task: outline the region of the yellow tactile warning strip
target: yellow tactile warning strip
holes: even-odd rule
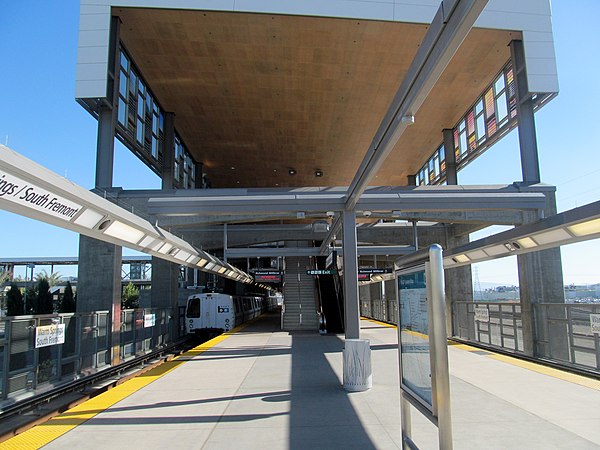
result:
[[[12,438],[0,443],[0,449],[37,449],[59,437],[87,421],[108,408],[156,380],[185,362],[191,357],[198,355],[219,343],[246,327],[250,323],[245,323],[194,348],[152,369],[78,405],[40,425],[34,427]]]
[[[453,348],[471,352],[481,352],[490,353],[481,356],[487,357],[529,370],[552,377],[600,391],[600,381],[580,375],[528,361],[506,355],[496,353],[492,350],[475,347],[465,344],[458,344],[449,340],[449,344]],[[384,322],[380,322],[366,317],[361,317],[361,319],[386,326],[396,328],[396,326]],[[421,333],[412,332],[410,333],[421,337],[427,337]]]

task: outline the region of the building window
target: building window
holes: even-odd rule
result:
[[[517,125],[516,92],[512,63],[509,61],[473,105],[458,122],[453,129],[454,149],[458,170],[467,164],[482,153],[509,130]],[[417,184],[442,184],[445,180],[446,175],[445,158],[445,150],[442,144],[433,154],[417,175]]]

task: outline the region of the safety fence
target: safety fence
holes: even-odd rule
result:
[[[600,304],[581,304],[539,303],[533,305],[534,325],[531,331],[535,347],[535,356],[562,365],[584,370],[600,372]],[[517,302],[477,302],[455,301],[452,305],[452,336],[485,347],[525,355],[521,304]],[[360,304],[360,315],[395,324],[398,319],[398,305],[396,300],[373,298],[372,291],[361,291]]]
[[[111,339],[112,319],[109,311],[9,317],[0,319],[0,405],[11,403],[111,367],[111,342],[119,343],[119,359],[123,361],[151,352],[172,343],[178,338],[181,327],[182,316],[174,309],[149,308],[121,311],[121,325],[119,335]]]

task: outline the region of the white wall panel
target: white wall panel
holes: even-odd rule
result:
[[[394,20],[394,4],[390,1],[373,1],[365,0],[361,1],[349,0],[297,0],[291,1],[269,0],[237,0],[235,6],[235,11],[256,11],[298,15],[305,15],[335,17],[355,18],[377,20]]]
[[[77,63],[82,64],[105,63],[108,59],[108,44],[103,46],[93,47],[85,47],[85,51],[79,51],[77,57]]]
[[[106,95],[106,80],[77,80],[75,88],[75,98],[104,98]]]
[[[440,0],[235,0],[81,0],[81,14],[78,62],[83,63],[96,63],[91,67],[82,67],[78,64],[77,81],[106,80],[107,54],[98,49],[108,45],[110,20],[110,5],[120,6],[219,10],[354,18],[377,20],[392,20],[404,22],[429,23],[440,5]],[[532,92],[557,92],[558,84],[552,34],[550,0],[491,0],[475,24],[479,27],[523,31],[529,85]],[[99,97],[99,92],[97,84],[83,83],[77,86],[78,97]]]

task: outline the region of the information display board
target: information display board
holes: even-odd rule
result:
[[[429,341],[429,320],[428,299],[426,283],[426,275],[424,265],[419,267],[400,272],[397,277],[400,308],[399,313],[399,334],[401,353],[401,382],[404,389],[418,399],[429,411],[433,411],[432,392],[431,355]]]
[[[442,249],[440,245],[435,244],[396,261],[396,281],[399,317],[398,324],[398,339],[402,434],[403,448],[418,448],[411,437],[411,404],[438,428],[439,450],[452,450],[452,437],[449,376],[445,308],[444,275]]]
[[[282,271],[278,270],[254,270],[254,281],[257,283],[282,283]]]

